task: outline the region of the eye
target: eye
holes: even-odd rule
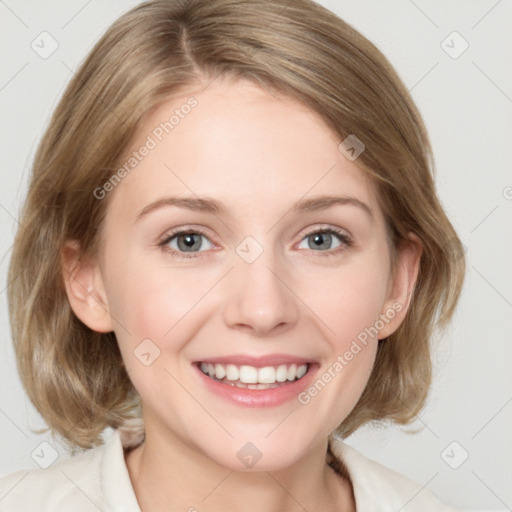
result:
[[[213,248],[214,244],[209,239],[206,233],[198,229],[183,229],[167,233],[162,241],[157,245],[177,257],[188,258],[199,257],[201,252]],[[310,249],[322,256],[332,256],[346,250],[353,245],[351,238],[345,232],[331,227],[328,227],[309,232],[303,238],[304,241],[308,240],[307,247],[299,247],[299,249]],[[337,239],[337,245],[332,247],[333,241],[335,244]],[[207,241],[207,244],[203,243],[203,239]]]
[[[353,243],[350,237],[345,233],[337,229],[329,227],[324,229],[316,230],[306,234],[303,240],[307,241],[307,249],[311,249],[316,252],[327,253],[322,255],[328,256],[336,254],[349,248]],[[338,238],[338,245],[332,247],[333,240],[335,243]]]
[[[207,240],[211,247],[206,247],[206,249],[211,249],[213,245],[205,233],[199,230],[196,229],[192,230],[181,230],[173,233],[167,234],[163,240],[157,245],[168,250],[172,253],[185,258],[196,257],[198,256],[193,253],[204,252],[199,249],[204,248],[203,238]]]

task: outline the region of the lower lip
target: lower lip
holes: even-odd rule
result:
[[[211,392],[237,405],[248,407],[271,407],[281,405],[293,399],[297,399],[298,395],[306,389],[310,384],[318,367],[318,364],[310,364],[308,371],[301,379],[284,384],[274,388],[264,389],[256,389],[240,388],[219,382],[211,378],[201,371],[198,364],[193,364],[201,380]]]

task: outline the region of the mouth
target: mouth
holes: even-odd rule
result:
[[[308,372],[311,366],[309,363],[302,363],[282,364],[275,366],[267,366],[259,367],[248,365],[238,365],[226,363],[216,363],[198,362],[197,364],[202,373],[211,379],[222,384],[243,389],[262,390],[286,386],[298,381],[302,379]]]
[[[277,407],[294,401],[313,381],[319,370],[320,366],[317,361],[292,354],[277,353],[259,356],[244,354],[218,356],[197,360],[192,364],[199,379],[198,383],[209,393],[237,406],[255,408]]]

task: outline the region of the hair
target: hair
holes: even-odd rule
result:
[[[220,76],[244,79],[299,101],[320,115],[341,141],[353,133],[366,147],[354,163],[368,175],[375,186],[384,216],[394,265],[396,253],[412,231],[423,243],[418,277],[404,321],[394,333],[379,343],[374,367],[364,391],[354,409],[334,432],[344,438],[367,422],[390,420],[402,425],[410,423],[425,405],[431,381],[431,339],[436,328],[445,329],[454,312],[463,286],[465,263],[462,245],[437,196],[434,183],[434,157],[424,123],[408,91],[389,61],[372,43],[336,15],[310,0],[275,0],[271,2],[252,0],[153,0],[138,5],[115,21],[93,48],[68,85],[51,118],[37,150],[9,266],[8,285],[9,312],[18,368],[25,390],[51,430],[74,447],[89,448],[102,443],[101,434],[106,427],[119,428],[140,415],[140,399],[127,374],[114,333],[97,333],[82,323],[72,311],[65,291],[61,253],[66,240],[78,241],[83,258],[97,254],[109,199],[98,200],[93,192],[113,175],[144,116],[174,95],[195,83]]]

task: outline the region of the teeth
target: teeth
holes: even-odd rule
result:
[[[299,366],[295,364],[287,365],[280,365],[276,367],[270,366],[258,368],[247,365],[238,366],[231,364],[224,365],[222,364],[211,364],[201,363],[200,367],[203,372],[212,378],[234,385],[243,384],[238,387],[247,387],[251,389],[263,389],[269,386],[257,387],[260,385],[264,385],[280,383],[287,381],[293,381],[301,378],[308,372],[308,365],[304,364]],[[235,384],[233,381],[239,381]]]
[[[296,375],[297,379],[299,379],[303,377],[307,371],[307,366],[303,365],[299,367],[298,366]]]
[[[287,380],[287,376],[288,372],[286,365],[280,365],[277,369],[276,374],[276,378],[277,382],[283,382]]]
[[[233,387],[243,388],[248,389],[269,389],[274,388],[279,386],[280,385],[276,383],[272,384],[246,384],[242,383],[239,381],[234,382],[230,381],[220,381],[222,382]]]
[[[265,368],[260,368],[257,373],[257,376],[258,382],[263,383],[274,383],[276,380],[276,370],[272,367],[263,367]],[[240,381],[244,382],[241,378]]]
[[[229,363],[226,367],[226,379],[229,380],[238,380],[239,378],[239,370],[235,365],[231,365]],[[209,373],[211,377],[216,377],[216,374]]]
[[[215,367],[215,372],[216,378],[220,379],[224,378],[226,374],[226,370],[225,369],[222,365],[218,364],[216,364]]]

